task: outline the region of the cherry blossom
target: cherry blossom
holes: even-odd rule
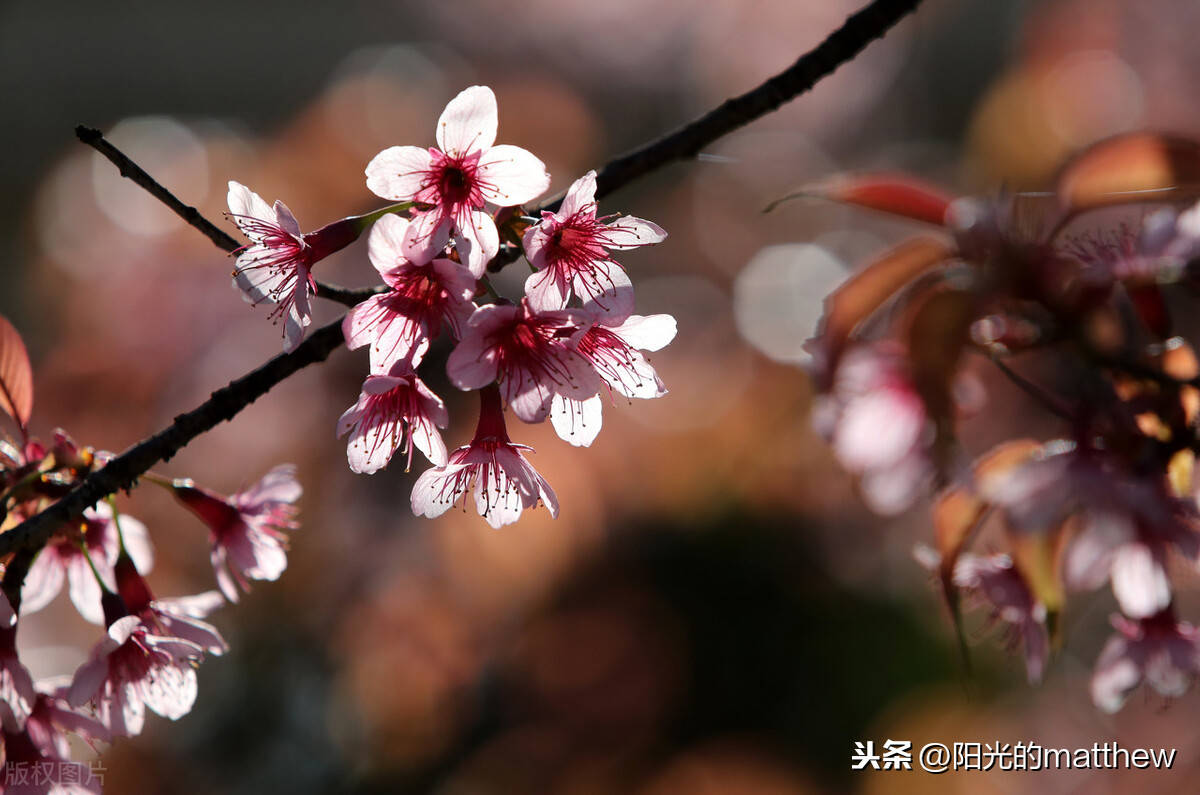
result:
[[[238,590],[249,590],[248,580],[276,580],[287,567],[287,531],[297,529],[295,501],[301,496],[302,488],[295,478],[295,466],[288,464],[274,467],[255,485],[228,498],[194,485],[191,480],[176,480],[169,486],[177,498],[210,527],[211,559],[221,591],[230,602],[238,602]]]
[[[666,232],[651,222],[631,216],[611,216],[598,218],[595,199],[596,173],[591,171],[570,186],[557,212],[543,211],[541,220],[526,231],[523,244],[527,258],[537,272],[529,276],[524,288],[532,306],[542,310],[564,309],[573,294],[604,312],[627,316],[633,309],[633,287],[623,268],[609,256],[609,249],[629,249],[661,242],[667,237]]]
[[[108,729],[93,717],[75,710],[67,703],[66,695],[70,680],[69,676],[36,682],[36,697],[23,732],[3,732],[3,743],[9,767],[5,792],[52,793],[100,793],[101,780],[87,765],[70,761],[70,748],[67,732],[75,734],[94,747],[94,743],[112,741]],[[19,783],[13,779],[23,770],[38,771],[40,775],[30,775],[28,782]]]
[[[1098,708],[1111,713],[1120,710],[1131,691],[1144,681],[1164,697],[1178,697],[1188,689],[1200,670],[1200,632],[1190,624],[1178,621],[1169,609],[1137,621],[1113,614],[1111,621],[1117,633],[1108,640],[1097,661],[1091,684],[1092,699]]]
[[[32,678],[24,665],[20,662],[16,646],[17,617],[6,597],[0,593],[0,723],[6,731],[18,731],[23,729],[32,708],[35,696]]]
[[[524,458],[522,451],[532,449],[527,446],[512,443],[507,434],[499,392],[496,386],[488,386],[480,391],[481,404],[480,415],[475,435],[470,443],[450,453],[447,465],[429,469],[418,478],[412,491],[411,504],[416,515],[434,518],[446,512],[451,506],[465,502],[466,495],[473,490],[477,512],[494,528],[515,522],[525,508],[533,508],[543,501],[553,518],[558,516],[557,497],[547,482]]]
[[[581,310],[535,311],[524,299],[520,305],[489,305],[481,307],[470,318],[461,341],[448,358],[446,370],[453,384],[463,390],[477,389],[499,380],[501,396],[517,417],[527,422],[541,422],[548,414],[555,394],[585,401],[599,390],[599,381],[590,364],[574,350],[591,321],[589,315]]]
[[[411,224],[409,220],[395,215],[386,215],[374,224],[368,240],[370,260],[390,289],[386,292],[372,297],[352,309],[342,323],[348,349],[370,345],[371,373],[386,374],[397,361],[406,361],[414,368],[445,325],[457,339],[475,307],[471,300],[476,288],[476,280],[465,267],[449,259],[441,258],[426,262],[412,262],[403,255],[403,239]]]
[[[302,233],[295,217],[281,200],[270,206],[257,194],[239,183],[230,180],[227,201],[230,217],[251,242],[238,251],[233,283],[253,305],[266,301],[277,305],[269,317],[274,321],[284,318],[284,351],[291,351],[299,344],[311,322],[310,297],[317,287],[310,270],[316,262],[350,244],[361,234],[363,226],[359,218],[345,218],[308,234]]]
[[[1002,622],[1010,626],[1010,645],[1023,647],[1028,678],[1031,683],[1040,681],[1049,655],[1049,639],[1046,626],[1046,607],[1036,599],[1027,582],[1006,554],[982,556],[967,553],[961,556],[955,563],[953,578],[955,584],[970,594],[980,603],[992,611],[993,621]]]
[[[499,234],[493,218],[485,209],[487,202],[500,207],[515,206],[531,200],[547,190],[549,180],[543,162],[524,149],[509,145],[494,146],[498,124],[497,102],[490,88],[473,85],[460,93],[445,107],[436,127],[437,148],[424,149],[416,146],[395,146],[378,153],[366,168],[367,187],[379,196],[398,201],[412,201],[429,208],[416,211],[402,241],[406,258],[415,261],[429,261],[453,239],[460,258],[477,278],[484,274],[487,262],[499,251]]]
[[[390,375],[369,375],[365,382],[358,401],[341,416],[338,423],[338,437],[351,434],[346,450],[350,468],[357,473],[374,473],[385,466],[398,449],[406,456],[406,472],[411,466],[415,446],[437,467],[447,463],[446,447],[437,429],[448,426],[449,418],[443,401],[425,385],[415,373],[396,370]]]
[[[191,711],[197,694],[197,681],[194,666],[203,658],[203,650],[196,644],[186,640],[154,634],[154,628],[137,615],[126,615],[110,623],[107,635],[93,649],[88,660],[77,669],[68,692],[68,703],[77,708],[88,704],[94,709],[97,719],[116,736],[136,736],[142,729],[146,708],[174,721]]]
[[[24,614],[35,612],[47,606],[61,590],[64,580],[68,581],[70,598],[81,616],[91,623],[102,624],[104,619],[101,604],[101,588],[96,579],[97,572],[108,588],[114,588],[113,567],[117,559],[120,544],[109,504],[102,502],[85,511],[78,524],[63,528],[40,552],[31,566],[23,585],[21,607]],[[122,535],[126,548],[141,572],[149,572],[153,564],[153,554],[145,524],[130,516],[123,514],[120,518]],[[91,565],[80,547],[80,541],[86,544]]]
[[[667,390],[651,364],[639,350],[656,351],[664,347],[676,336],[676,323],[673,317],[664,314],[648,316],[611,316],[600,310],[594,302],[589,302],[584,308],[591,311],[594,321],[580,337],[575,349],[592,367],[610,394],[618,393],[628,398],[652,399],[665,395]],[[556,394],[551,404],[550,419],[559,437],[576,446],[589,446],[601,428],[603,402],[599,394],[583,400]]]
[[[930,451],[932,435],[926,409],[906,369],[902,353],[898,348],[883,343],[860,345],[848,350],[838,362],[831,394],[822,396],[812,410],[815,428],[832,443],[834,454],[846,469],[861,476],[862,494],[869,507],[882,514],[895,514],[910,506],[918,497],[933,473]]]
[[[110,609],[115,613],[125,611],[140,618],[159,635],[178,638],[192,642],[208,653],[218,656],[228,650],[228,645],[213,626],[202,620],[226,601],[216,590],[190,596],[156,599],[134,562],[128,555],[121,554],[114,567],[117,593],[121,600]],[[106,618],[116,618],[114,614]]]

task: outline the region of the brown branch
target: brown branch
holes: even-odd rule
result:
[[[855,57],[873,41],[880,38],[920,4],[921,0],[875,0],[867,6],[851,16],[819,45],[803,55],[787,69],[742,95],[727,100],[709,112],[659,139],[608,162],[598,171],[596,197],[600,199],[633,181],[670,163],[694,157],[705,147],[731,132],[776,110],[783,104],[810,90],[815,84]],[[510,247],[500,252],[488,265],[488,271],[497,272],[521,256],[520,247]],[[558,209],[563,198],[561,194],[537,206],[536,211]]]
[[[306,366],[323,360],[344,342],[340,319],[313,332],[294,351],[276,356],[263,365],[215,392],[197,408],[176,417],[170,426],[131,447],[88,476],[68,494],[45,510],[0,536],[0,556],[19,550],[40,548],[58,528],[109,494],[132,487],[140,476],[160,461],[166,461],[193,439],[224,421],[228,421],[274,386]]]
[[[159,183],[135,162],[105,138],[100,131],[80,124],[75,129],[77,138],[97,151],[117,167],[121,175],[143,188],[188,224],[206,236],[221,250],[232,253],[243,247],[238,241],[204,217],[196,208],[186,204]],[[385,289],[384,287],[356,288],[347,288],[318,281],[316,295],[351,307]]]
[[[129,448],[88,477],[52,506],[0,536],[0,557],[19,550],[38,550],[63,523],[68,521],[105,496],[133,486],[139,477],[156,463],[167,460],[198,435],[231,418],[278,383],[307,365],[323,360],[344,342],[340,319],[314,332],[292,352],[280,355],[216,392],[196,409],[178,416],[169,427]],[[720,137],[764,115],[807,90],[881,36],[918,5],[921,0],[874,0],[814,49],[800,58],[788,69],[749,92],[726,102],[693,122],[652,143],[608,163],[598,174],[598,198],[675,160],[689,158]],[[238,242],[174,196],[96,130],[80,125],[75,134],[114,163],[125,177],[143,187],[225,252],[237,250]],[[352,290],[331,285],[318,285],[318,295],[352,305],[377,292],[378,287]],[[510,263],[521,253],[515,249],[494,259],[489,268],[507,256]],[[545,202],[539,209],[557,209],[561,198]]]

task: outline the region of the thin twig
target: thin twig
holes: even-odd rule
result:
[[[91,474],[64,497],[45,510],[0,536],[0,556],[17,550],[40,548],[58,528],[109,494],[132,487],[140,476],[157,463],[168,460],[193,439],[224,421],[228,421],[274,386],[306,366],[323,360],[344,342],[340,319],[315,331],[292,352],[278,355],[263,365],[215,392],[197,408],[176,417],[170,426],[128,449]]]
[[[19,550],[40,549],[58,527],[109,494],[132,487],[140,476],[154,465],[169,458],[198,435],[231,418],[279,382],[308,365],[322,360],[344,342],[340,319],[314,332],[291,353],[282,354],[218,391],[196,409],[178,416],[169,427],[135,445],[89,476],[52,506],[0,536],[0,556]],[[814,49],[800,58],[793,66],[742,96],[729,100],[697,120],[648,145],[610,162],[599,171],[597,196],[603,196],[671,162],[694,156],[706,145],[773,110],[808,89],[881,36],[918,5],[921,0],[874,0]],[[225,252],[239,248],[237,241],[204,218],[196,209],[181,202],[93,128],[76,127],[77,137],[112,161],[123,175],[146,189]],[[356,290],[318,284],[318,295],[352,305],[377,292],[376,288]],[[556,209],[562,199],[544,202],[542,209]]]

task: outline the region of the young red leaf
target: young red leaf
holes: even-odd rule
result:
[[[1106,205],[1150,201],[1167,201],[1180,199],[1200,193],[1200,143],[1189,139],[1142,132],[1121,135],[1096,143],[1068,161],[1060,171],[1056,183],[1056,190],[1061,206],[1072,213]]]
[[[822,366],[826,374],[831,374],[846,343],[856,326],[867,318],[913,279],[945,261],[953,255],[952,247],[945,241],[930,237],[923,237],[905,242],[860,270],[825,299],[825,310],[818,332],[818,341],[824,355]]]
[[[797,198],[818,198],[858,206],[940,226],[944,224],[946,211],[953,199],[936,187],[905,175],[884,173],[879,174],[839,177],[807,187],[772,202],[763,212],[768,212],[784,202]]]
[[[0,409],[15,419],[23,432],[26,428],[33,408],[33,383],[32,370],[26,348],[19,333],[7,319],[0,315]]]

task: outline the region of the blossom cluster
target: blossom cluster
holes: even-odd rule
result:
[[[369,371],[357,401],[338,420],[337,434],[348,437],[347,458],[353,472],[376,473],[399,452],[408,470],[418,450],[433,466],[416,479],[410,505],[416,515],[435,517],[472,496],[479,514],[494,528],[517,520],[523,510],[543,503],[554,517],[559,507],[552,488],[524,457],[528,447],[510,440],[504,418],[505,407],[526,424],[550,420],[558,435],[574,446],[590,445],[600,430],[604,397],[657,398],[667,390],[643,352],[659,350],[675,337],[675,320],[667,315],[636,316],[631,280],[611,252],[662,242],[667,234],[654,223],[630,216],[598,216],[594,171],[572,183],[556,211],[543,210],[540,218],[526,217],[522,206],[546,192],[551,180],[542,161],[523,148],[497,143],[498,115],[495,96],[488,87],[472,86],[449,101],[436,126],[436,147],[393,146],[377,154],[366,167],[366,185],[375,195],[398,203],[364,216],[348,217],[306,235],[281,201],[271,206],[240,183],[230,182],[229,215],[251,242],[238,253],[234,282],[250,303],[273,302],[273,317],[285,317],[285,350],[295,349],[311,321],[310,299],[317,287],[310,270],[321,258],[347,245],[370,226],[367,254],[384,287],[348,312],[342,327],[348,348],[369,350]],[[445,334],[455,345],[444,362],[449,382],[463,391],[480,391],[480,414],[472,440],[449,452],[439,431],[450,424],[446,405],[418,373],[434,342]],[[504,247],[523,252],[532,272],[518,301],[500,298],[488,278],[489,267]]]
[[[1200,364],[1188,336],[1187,300],[1200,275],[1200,203],[1188,176],[1200,165],[1200,143],[1137,132],[1101,142],[1064,164],[1050,193],[1005,195],[997,199],[953,198],[909,178],[886,175],[843,179],[817,189],[828,198],[925,222],[937,228],[888,252],[852,276],[826,299],[824,317],[809,347],[818,391],[813,420],[844,468],[855,475],[866,504],[879,513],[894,514],[931,495],[935,545],[919,549],[918,558],[936,573],[957,624],[965,595],[1008,631],[1012,647],[1023,649],[1029,680],[1039,680],[1063,638],[1062,612],[1068,600],[1107,584],[1120,610],[1110,621],[1115,631],[1097,660],[1090,688],[1097,707],[1115,712],[1143,681],[1165,697],[1181,695],[1200,673],[1200,631],[1178,616],[1176,573],[1200,566],[1200,522],[1194,468],[1200,445]],[[988,417],[987,394],[1004,388],[1037,405],[1060,430],[1046,438],[1011,438],[973,457],[959,440],[961,427],[973,417]]]
[[[141,733],[147,709],[173,721],[190,712],[198,693],[196,666],[208,655],[221,655],[228,647],[218,630],[205,619],[227,600],[235,602],[250,580],[275,580],[286,567],[287,531],[297,528],[295,504],[302,491],[289,464],[273,468],[259,483],[229,498],[185,481],[148,473],[143,477],[164,487],[207,525],[218,590],[174,598],[156,598],[145,578],[154,565],[154,554],[146,525],[117,510],[115,500],[100,501],[75,520],[59,527],[31,557],[20,550],[9,559],[0,578],[0,758],[5,766],[5,788],[30,793],[100,792],[101,781],[90,766],[71,759],[68,735],[75,734],[90,746]],[[32,380],[23,343],[7,321],[0,317],[0,409],[18,423],[19,437],[0,437],[0,518],[6,531],[35,516],[112,457],[79,444],[62,430],[56,430],[50,445],[28,435],[28,421],[32,406]],[[65,587],[81,618],[105,628],[85,661],[72,674],[34,681],[17,648],[18,624],[56,599]],[[35,778],[22,774],[27,770],[41,771]]]

